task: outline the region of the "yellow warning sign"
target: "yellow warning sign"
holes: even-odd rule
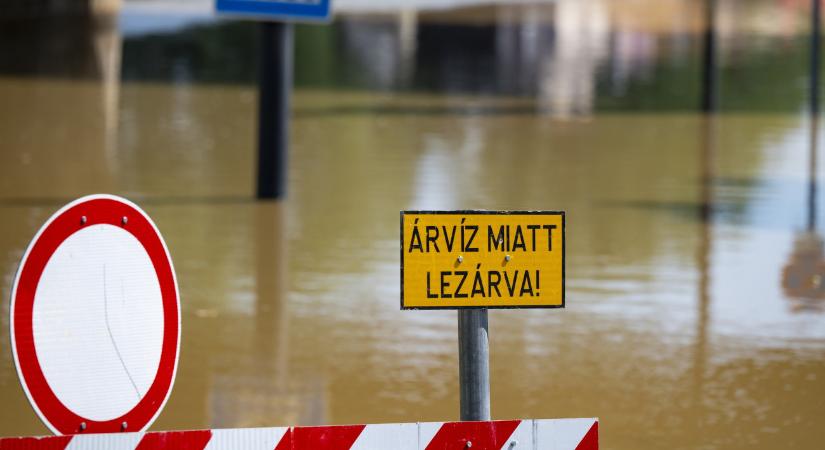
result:
[[[564,235],[565,231],[564,212],[554,211],[401,211],[401,309],[513,308],[551,308],[564,307]]]

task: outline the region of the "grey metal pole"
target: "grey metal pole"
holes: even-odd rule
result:
[[[460,421],[491,421],[490,402],[489,357],[488,310],[484,309],[458,310],[459,375],[460,391]]]
[[[293,56],[293,27],[291,23],[263,22],[261,26],[259,88],[258,145],[257,187],[256,194],[258,199],[270,199],[279,198],[285,195],[287,183],[287,163],[289,136],[289,99],[292,86]]]

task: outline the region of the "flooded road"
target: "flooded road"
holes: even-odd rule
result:
[[[810,119],[806,116],[807,2],[720,2],[720,115],[699,115],[701,10],[690,1],[566,2],[398,13],[359,11],[341,14],[331,27],[298,27],[288,199],[282,202],[254,202],[256,91],[256,28],[250,23],[222,21],[147,30],[145,18],[127,9],[118,28],[57,28],[58,35],[33,40],[24,27],[4,28],[10,38],[0,45],[0,324],[0,436],[46,434],[20,388],[8,345],[8,296],[18,262],[37,229],[60,205],[80,195],[107,191],[141,203],[163,233],[175,263],[182,303],[182,346],[177,382],[153,430],[227,427],[458,420],[456,312],[399,310],[398,211],[406,209],[561,209],[567,212],[567,309],[496,311],[490,313],[492,418],[600,417],[603,449],[819,448],[825,437],[825,304],[822,202],[809,189],[824,170],[811,170]]]

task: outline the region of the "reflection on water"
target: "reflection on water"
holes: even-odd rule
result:
[[[582,2],[562,1],[541,4],[375,14],[343,14],[331,27],[299,28],[288,201],[281,203],[252,202],[256,97],[254,85],[255,26],[238,22],[220,22],[149,35],[133,32],[120,43],[118,28],[53,32],[72,40],[51,58],[70,54],[92,70],[26,61],[0,63],[0,273],[2,277],[2,328],[8,330],[8,296],[16,265],[36,229],[66,199],[103,190],[139,200],[164,233],[176,264],[183,305],[181,361],[174,392],[153,429],[441,420],[458,417],[456,314],[449,311],[399,312],[398,210],[406,209],[565,209],[569,215],[568,308],[562,311],[497,311],[491,315],[492,401],[494,418],[600,416],[605,448],[817,448],[823,441],[825,318],[821,313],[822,240],[818,231],[816,144],[803,110],[806,64],[805,12],[794,3],[719,1],[720,115],[699,116],[701,9],[686,1]],[[18,385],[6,338],[0,340],[0,435],[44,434]],[[40,58],[42,41],[9,38],[0,47]]]
[[[821,237],[813,233],[808,232],[797,235],[790,258],[783,270],[782,282],[785,293],[792,301],[792,309],[797,310],[822,310],[825,305],[825,286],[823,286],[823,278],[825,274],[825,254]]]
[[[825,286],[822,281],[825,274],[825,248],[823,248],[823,239],[817,229],[818,217],[818,187],[817,166],[818,134],[818,115],[819,105],[814,103],[818,96],[814,93],[810,107],[813,119],[810,126],[810,133],[808,165],[807,202],[807,226],[804,232],[798,233],[794,241],[793,249],[788,261],[783,269],[782,278],[782,284],[785,294],[790,298],[792,311],[813,311],[820,312],[825,311]]]

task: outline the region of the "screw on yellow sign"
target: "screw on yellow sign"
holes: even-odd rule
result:
[[[564,212],[546,211],[401,211],[401,309],[515,308],[549,308],[564,307],[564,235],[565,231]]]

